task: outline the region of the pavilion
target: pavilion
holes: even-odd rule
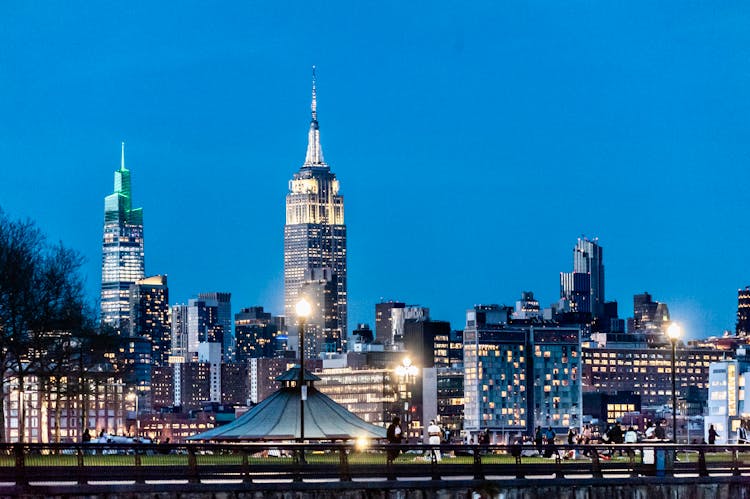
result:
[[[295,365],[277,378],[282,384],[281,388],[243,415],[230,423],[187,438],[194,441],[288,441],[300,439],[300,410],[299,365]],[[386,429],[366,422],[337,403],[314,387],[313,382],[321,379],[305,369],[304,376],[307,397],[304,401],[304,439],[319,441],[347,440],[363,438],[370,439],[386,438]]]

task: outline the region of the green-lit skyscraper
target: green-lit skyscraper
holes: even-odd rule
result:
[[[132,208],[132,200],[130,171],[125,168],[124,143],[122,149],[121,168],[114,173],[114,192],[105,198],[105,211],[103,237],[101,309],[102,322],[114,327],[123,335],[129,334],[129,323],[130,307],[129,298],[130,286],[145,276],[142,208]]]

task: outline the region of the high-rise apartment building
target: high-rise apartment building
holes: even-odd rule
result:
[[[316,268],[306,271],[304,281],[299,290],[300,296],[304,296],[312,306],[312,314],[306,319],[305,352],[306,358],[315,358],[322,352],[340,353],[342,349],[343,338],[344,334],[339,325],[337,285],[336,275],[329,268]]]
[[[242,309],[239,313],[235,314],[236,362],[246,364],[251,358],[274,357],[277,351],[284,349],[283,331],[278,326],[278,321],[269,312],[265,312],[262,306],[257,306]]]
[[[130,286],[145,276],[143,224],[142,208],[132,208],[131,173],[125,168],[124,143],[122,143],[121,168],[114,173],[114,192],[105,198],[105,212],[103,232],[102,262],[101,313],[102,322],[113,327],[121,334],[127,335],[130,331],[129,321],[130,313]]]
[[[169,295],[166,275],[157,275],[136,281],[131,287],[131,310],[130,335],[145,338],[151,343],[152,353],[150,357],[154,366],[166,366],[171,352],[171,315],[169,305]]]
[[[473,437],[486,429],[504,441],[508,434],[531,431],[534,426],[552,426],[557,433],[564,432],[570,427],[580,427],[582,420],[581,337],[580,327],[540,326],[528,325],[520,326],[510,325],[502,319],[508,312],[495,305],[476,307],[467,311],[466,327],[463,334],[464,350],[464,429]]]
[[[634,295],[633,301],[634,305],[632,321],[629,321],[629,328],[628,332],[639,334],[645,338],[649,344],[660,345],[665,345],[670,343],[665,331],[671,322],[669,310],[667,304],[653,300],[649,293],[645,292],[643,293]]]
[[[750,286],[747,286],[743,289],[738,289],[738,304],[737,313],[736,334],[739,336],[748,336],[750,333]]]
[[[403,309],[407,305],[403,302],[387,301],[389,302],[382,302],[375,305],[375,311],[376,315],[375,322],[375,339],[384,344],[393,344],[392,319],[392,309]]]
[[[214,322],[211,327],[212,335],[212,339],[206,341],[214,341],[222,344],[222,357],[225,362],[230,362],[234,361],[235,355],[235,340],[233,332],[233,320],[231,310],[231,293],[223,292],[212,292],[208,293],[199,293],[198,300],[202,301],[209,307],[215,309],[215,313]]]
[[[346,227],[344,221],[344,198],[339,193],[339,182],[324,159],[320,141],[317,107],[315,74],[313,69],[311,117],[306,157],[303,165],[289,183],[289,193],[286,198],[286,216],[284,252],[285,311],[287,318],[295,317],[295,306],[300,297],[300,290],[310,269],[328,268],[335,277],[337,318],[340,331],[347,332],[347,288]],[[298,332],[290,336],[290,343],[297,346]]]

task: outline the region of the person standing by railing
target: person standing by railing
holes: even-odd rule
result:
[[[714,445],[716,441],[716,438],[719,436],[712,423],[708,431],[708,442],[710,445]]]
[[[745,444],[748,442],[747,437],[747,432],[746,430],[743,422],[740,422],[740,425],[737,430],[737,436],[738,434],[737,443],[740,444]]]
[[[387,439],[390,444],[401,444],[403,439],[403,433],[400,424],[400,419],[398,416],[394,416],[391,423],[387,429]],[[387,460],[388,464],[392,464],[395,459],[400,453],[400,449],[396,448],[390,448],[387,452]]]

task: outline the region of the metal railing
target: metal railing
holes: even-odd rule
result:
[[[277,444],[273,443],[215,444],[0,444],[0,482],[19,485],[46,483],[88,484],[102,482],[141,482],[171,480],[193,483],[209,480],[244,482],[324,480],[347,481],[376,478],[387,479],[424,477],[436,480],[449,477],[472,479],[503,478],[516,479],[543,478],[593,478],[649,476],[709,476],[713,474],[739,475],[750,472],[750,445],[680,445],[644,442],[637,444],[603,445],[560,445],[539,449],[524,445],[402,445],[372,444],[364,448],[349,444]]]

